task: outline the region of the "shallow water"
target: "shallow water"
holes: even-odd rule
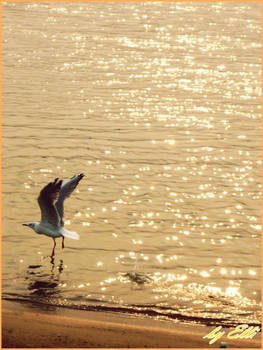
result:
[[[100,310],[113,310],[178,320],[223,324],[260,323],[261,177],[261,39],[260,4],[255,2],[229,3],[150,2],[136,3],[9,3],[3,3],[3,116],[2,120],[3,158],[2,240],[3,244],[3,295],[5,299],[26,300],[34,303]],[[86,175],[66,204],[66,228],[79,233],[81,241],[65,240],[66,247],[63,251],[58,239],[55,260],[50,259],[53,242],[20,224],[39,220],[40,214],[36,199],[41,188],[56,177],[65,179],[83,171]]]

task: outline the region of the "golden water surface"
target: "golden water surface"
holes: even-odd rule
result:
[[[131,309],[147,313],[151,311],[171,317],[211,321],[260,323],[260,313],[261,153],[261,121],[261,41],[260,4],[256,2],[121,2],[89,3],[8,2],[3,4],[3,113],[2,121],[3,177],[3,297],[77,307],[111,307]],[[40,214],[36,199],[41,188],[56,177],[66,179],[81,171],[86,175],[66,204],[66,228],[79,233],[81,241],[65,240],[66,248],[62,250],[58,239],[55,260],[49,258],[54,243],[47,237],[38,235],[20,224],[39,220]]]

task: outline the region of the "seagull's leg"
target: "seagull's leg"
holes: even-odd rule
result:
[[[54,240],[54,244],[51,257],[54,257],[55,253],[56,242],[54,237],[53,239]]]
[[[62,249],[64,249],[64,235],[62,238]]]

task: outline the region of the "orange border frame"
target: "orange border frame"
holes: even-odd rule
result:
[[[0,0],[0,19],[2,19],[2,3],[5,2],[52,2],[57,3],[70,2],[74,2],[78,3],[83,2],[161,2],[207,2],[211,3],[222,2],[232,2],[241,3],[246,2],[261,3],[261,26],[262,24],[263,14],[263,2],[260,0],[220,0],[222,1],[214,0],[157,0],[4,0],[6,1]],[[0,207],[0,211],[2,214],[2,205],[1,207],[2,199],[2,174],[0,170]],[[263,240],[261,240],[261,265],[262,267],[263,255]],[[263,219],[262,221],[263,213],[263,198],[262,196],[261,205],[261,222],[263,225]],[[0,103],[1,113],[2,111],[2,86],[0,83],[0,93],[1,91]],[[0,50],[2,54],[2,31],[0,31]],[[2,142],[2,124],[1,122],[0,128],[1,144]],[[261,331],[261,349],[263,349],[263,336]],[[263,26],[262,26],[261,35],[261,43],[263,44],[263,31]],[[263,151],[263,139],[261,135],[261,150]],[[2,340],[2,317],[1,320],[1,325],[0,334]],[[2,165],[2,153],[0,149],[0,160]],[[263,46],[262,44],[261,51],[261,56],[263,59]],[[263,120],[261,120],[261,130],[263,130]],[[2,255],[1,253],[0,262],[1,267],[2,265]],[[263,87],[263,70],[262,72],[261,78],[262,82]],[[263,98],[261,95],[261,105],[263,105]],[[196,348],[186,348],[189,350],[196,350]],[[0,279],[0,287],[2,291],[2,283]],[[213,348],[204,348],[202,349],[206,350],[210,350]],[[63,350],[67,350],[70,348],[58,348]],[[0,228],[2,234],[2,226],[0,221]],[[2,245],[0,245],[0,251],[2,254]],[[0,307],[2,310],[2,301],[0,301]],[[40,350],[44,348],[36,348],[36,350]],[[1,72],[0,72],[0,76],[2,79]],[[163,347],[158,349],[163,350]],[[262,154],[262,161],[263,159],[263,153]],[[263,174],[263,168],[262,170],[262,176]],[[183,349],[181,348],[175,348],[178,349]],[[18,349],[23,349],[22,347]],[[251,348],[247,348],[248,350]],[[261,284],[262,286],[262,279]],[[262,291],[261,294],[262,297]],[[263,312],[263,306],[262,309]]]

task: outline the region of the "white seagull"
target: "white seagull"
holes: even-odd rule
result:
[[[38,198],[38,202],[41,212],[41,219],[40,223],[36,222],[32,222],[22,225],[32,228],[35,232],[39,234],[43,234],[54,239],[54,244],[51,257],[55,256],[55,251],[56,243],[55,239],[62,236],[62,250],[64,247],[64,239],[65,237],[78,240],[79,236],[76,232],[72,232],[65,229],[63,220],[64,208],[64,200],[69,197],[76,187],[81,179],[84,177],[84,174],[80,174],[74,176],[62,184],[63,181],[57,178],[52,182],[46,185],[41,191]]]

